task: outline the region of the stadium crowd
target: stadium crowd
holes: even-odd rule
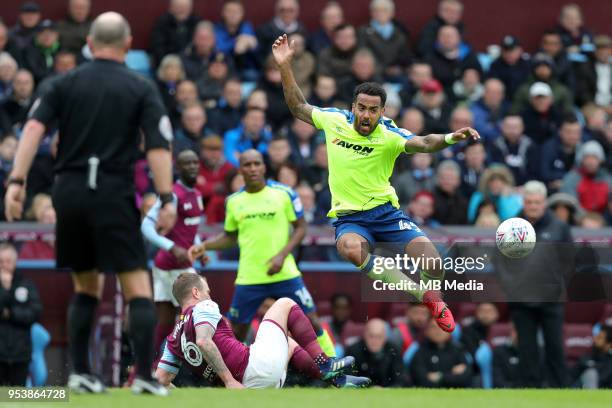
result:
[[[294,188],[301,198],[308,224],[327,225],[331,198],[327,181],[327,158],[324,138],[312,126],[293,118],[284,100],[279,71],[270,56],[272,42],[282,33],[287,33],[297,49],[293,70],[311,105],[349,109],[355,85],[365,81],[384,82],[388,95],[385,115],[414,134],[445,133],[470,125],[478,130],[484,140],[431,155],[420,153],[399,158],[392,180],[402,206],[418,224],[433,228],[443,225],[472,225],[490,228],[522,212],[522,187],[528,180],[540,180],[547,186],[550,212],[570,225],[596,229],[612,223],[612,40],[609,34],[590,31],[577,4],[563,6],[555,27],[543,27],[539,49],[530,56],[515,35],[489,39],[498,46],[479,54],[462,38],[464,5],[458,0],[440,0],[437,12],[418,35],[410,34],[395,12],[394,0],[371,0],[369,23],[358,28],[345,20],[342,3],[331,1],[321,10],[320,27],[309,33],[301,21],[298,0],[278,0],[268,23],[255,27],[247,20],[241,0],[226,0],[217,21],[204,21],[194,14],[192,0],[170,0],[167,12],[156,20],[146,53],[139,49],[128,54],[127,65],[155,81],[174,127],[173,153],[189,148],[199,154],[201,165],[197,185],[204,198],[207,225],[223,223],[225,198],[245,184],[236,169],[239,153],[253,148],[265,155],[268,177]],[[333,298],[329,323],[339,354],[345,352],[357,357],[359,371],[381,386],[469,387],[476,386],[512,387],[519,385],[515,330],[505,327],[511,341],[487,350],[483,347],[500,315],[495,304],[478,304],[473,321],[453,338],[439,330],[422,307],[414,305],[392,323],[371,318],[357,337],[342,332],[350,323],[350,298],[340,295]],[[34,2],[23,3],[14,27],[0,20],[0,197],[12,164],[20,134],[32,104],[56,78],[92,58],[85,43],[92,17],[90,0],[69,0],[65,20],[46,20],[43,7]],[[27,182],[28,220],[53,225],[56,216],[50,198],[53,181],[53,163],[60,137],[51,129],[40,146]],[[596,337],[593,351],[579,361],[569,376],[573,385],[593,385],[593,368],[600,385],[612,387],[612,327],[604,326]],[[144,152],[134,171],[138,194],[135,201],[145,214],[156,199]],[[19,252],[20,259],[52,259],[53,243],[43,241],[24,243]]]

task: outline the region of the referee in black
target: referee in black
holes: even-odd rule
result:
[[[136,354],[137,376],[132,386],[132,392],[167,395],[168,391],[151,377],[153,354],[153,339],[156,317],[140,225],[139,212],[135,205],[135,189],[133,183],[133,167],[143,132],[149,165],[154,175],[154,183],[163,204],[159,230],[169,230],[175,221],[176,209],[172,201],[172,162],[170,149],[172,129],[158,92],[150,82],[125,68],[124,59],[132,40],[128,23],[119,13],[107,12],[96,18],[91,27],[88,40],[94,59],[53,82],[47,93],[33,104],[18,147],[5,198],[6,218],[10,221],[21,218],[25,196],[24,185],[34,156],[47,127],[54,123],[59,125],[59,146],[55,165],[56,179],[53,191],[53,203],[57,213],[56,238],[57,267],[71,269],[75,292],[68,311],[70,355],[74,366],[68,384],[73,391],[97,393],[105,391],[102,382],[91,374],[88,362],[88,347],[92,324],[103,286],[103,273],[117,272],[125,299],[129,306],[129,329]]]

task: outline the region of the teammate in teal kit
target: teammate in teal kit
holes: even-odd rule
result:
[[[389,180],[399,153],[435,152],[468,138],[479,139],[479,135],[473,128],[463,128],[447,135],[433,134],[422,137],[413,135],[410,131],[398,128],[393,122],[383,116],[387,93],[381,85],[374,83],[362,83],[355,88],[351,111],[332,108],[322,109],[308,104],[297,84],[292,71],[291,64],[295,51],[284,34],[276,40],[272,47],[273,57],[280,70],[286,103],[295,117],[313,125],[325,133],[329,166],[329,183],[332,199],[329,217],[336,218],[334,222],[337,248],[340,254],[373,278],[388,283],[399,283],[410,279],[395,267],[382,267],[382,271],[374,271],[374,265],[380,267],[384,263],[370,252],[377,242],[389,242],[403,245],[408,256],[428,259],[438,259],[439,255],[433,244],[410,218],[400,210],[397,195]],[[423,291],[417,286],[407,291],[426,305],[441,328],[449,332],[454,330],[455,324],[452,314],[438,291]],[[445,277],[441,262],[427,262],[435,267],[420,271],[421,281],[441,280]]]

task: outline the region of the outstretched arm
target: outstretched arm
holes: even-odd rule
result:
[[[467,127],[460,129],[455,132],[446,135],[438,134],[431,134],[424,136],[415,136],[405,142],[405,151],[408,153],[431,153],[436,152],[457,143],[471,138],[474,140],[480,140],[480,135],[475,129]]]
[[[286,33],[275,41],[272,47],[272,54],[281,74],[281,78],[285,100],[292,114],[297,118],[314,126],[312,119],[312,105],[308,104],[294,77],[291,66],[291,62],[295,52],[294,46],[293,42],[289,43]]]

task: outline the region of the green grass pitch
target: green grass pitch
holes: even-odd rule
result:
[[[178,408],[209,408],[213,407],[234,408],[336,408],[340,407],[387,408],[518,408],[565,408],[612,407],[612,391],[586,390],[451,390],[413,389],[377,389],[349,390],[292,388],[279,390],[252,390],[232,391],[221,389],[201,388],[197,389],[174,389],[169,399],[149,396],[134,396],[127,389],[113,390],[107,395],[71,395],[69,403],[0,403],[0,407],[14,408],[21,407],[47,407],[58,408],[63,407],[94,408],[155,408],[159,407]]]

